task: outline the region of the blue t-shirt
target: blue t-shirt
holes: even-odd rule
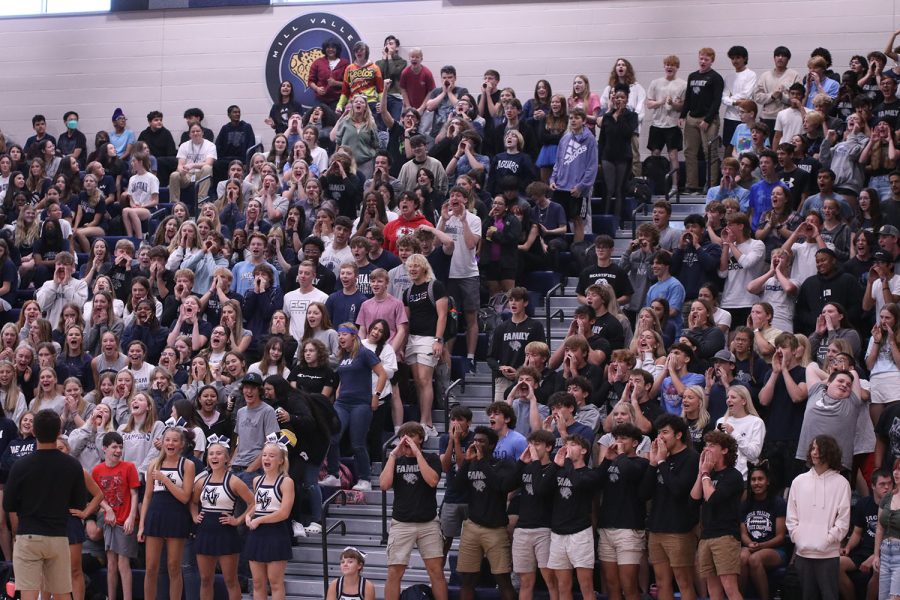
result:
[[[332,323],[336,326],[346,322],[355,323],[361,305],[369,298],[358,290],[353,295],[346,295],[342,289],[335,292],[328,297],[325,304]]]
[[[779,180],[770,183],[763,179],[751,186],[748,201],[749,207],[752,209],[751,228],[754,232],[757,229],[759,221],[764,212],[768,211],[772,208],[771,197],[772,190],[778,185],[787,186]]]
[[[751,129],[744,123],[740,123],[736,128],[732,137],[730,143],[738,153],[739,155],[752,149],[752,144]]]
[[[682,396],[678,393],[670,376],[668,376],[663,379],[659,389],[659,401],[665,411],[671,414],[680,415],[682,408]],[[683,385],[686,387],[693,385],[705,386],[705,377],[701,374],[690,372],[680,378]]]
[[[109,132],[109,142],[114,145],[117,155],[121,157],[129,144],[134,144],[136,140],[134,132],[130,129],[126,129],[120,134],[116,133],[114,129]]]
[[[684,287],[678,279],[674,277],[670,277],[664,281],[655,283],[648,289],[644,305],[648,308],[653,300],[661,297],[667,300],[671,309],[678,309],[677,315],[673,317],[670,316],[670,322],[674,323],[677,331],[682,330],[682,312],[679,308],[684,304],[685,296],[685,292]]]
[[[534,206],[531,211],[532,222],[543,226],[550,231],[568,223],[565,212],[562,206],[555,202],[551,201],[544,210],[537,206]]]
[[[586,425],[576,421],[566,427],[568,436],[579,435],[588,441],[590,447],[593,447],[595,435],[592,429]],[[562,447],[565,441],[560,435],[558,429],[555,433],[556,438],[554,452],[558,450]]]
[[[249,291],[254,289],[252,273],[256,265],[247,260],[236,263],[232,270],[233,280],[231,290],[243,296]],[[262,262],[271,268],[274,274],[279,272],[270,262]],[[280,287],[279,277],[275,276],[273,282],[273,287]]]
[[[500,439],[497,444],[493,453],[494,457],[503,460],[517,461],[528,445],[526,437],[514,430],[509,430],[506,436]]]
[[[370,402],[373,395],[373,389],[371,373],[373,367],[381,362],[374,353],[363,346],[360,346],[356,358],[341,358],[336,369],[337,375],[340,381],[340,388],[337,400],[346,403],[354,404]]]

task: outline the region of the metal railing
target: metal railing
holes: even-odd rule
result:
[[[678,173],[679,169],[677,167],[670,170],[665,177],[665,188],[666,190],[665,197],[667,201],[671,201],[670,199],[672,195],[671,192],[673,188],[675,190],[674,199],[676,204],[680,203],[680,189],[676,186],[673,187],[674,175]]]
[[[637,220],[636,218],[639,212],[646,216],[648,212],[650,205],[649,203],[642,203],[636,207],[632,213],[632,238],[636,239]]]
[[[324,584],[323,596],[327,595],[329,580],[328,568],[329,569],[327,552],[328,548],[328,535],[336,529],[340,529],[340,535],[346,535],[346,525],[343,520],[339,520],[329,526],[327,522],[329,507],[340,498],[341,500],[340,505],[346,505],[347,494],[346,490],[340,489],[333,494],[324,502],[322,507],[323,515],[322,517],[323,529],[321,536],[322,562],[323,568],[323,586]]]
[[[462,384],[462,379],[459,378],[450,382],[443,395],[444,417],[444,428],[445,432],[449,432],[450,428],[449,421],[450,423],[450,407],[449,403],[450,393],[453,389]]]
[[[705,157],[706,161],[706,186],[703,192],[707,192],[712,186],[712,165],[716,162],[720,162],[720,159],[718,155],[721,138],[719,135],[714,138],[710,139],[707,145]],[[712,158],[713,152],[715,152],[715,159]]]
[[[558,317],[561,323],[564,319],[564,314],[562,309],[557,309],[555,312],[551,313],[550,306],[550,298],[562,289],[563,285],[561,281],[547,291],[544,297],[545,321],[545,329],[548,340],[550,336],[551,324],[552,319]]]

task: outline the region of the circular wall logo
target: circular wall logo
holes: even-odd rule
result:
[[[279,89],[282,81],[292,81],[295,100],[305,106],[314,105],[315,93],[306,85],[312,63],[324,55],[321,48],[323,43],[330,38],[338,40],[342,47],[341,56],[350,59],[352,45],[360,39],[358,32],[345,20],[332,14],[316,12],[303,15],[294,19],[283,28],[274,39],[267,54],[266,65],[266,84],[271,97],[276,103],[280,96]]]

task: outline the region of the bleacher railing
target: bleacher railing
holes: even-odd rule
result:
[[[328,544],[328,535],[336,529],[340,529],[340,535],[346,535],[346,523],[341,519],[328,526],[328,515],[329,507],[340,499],[340,505],[346,505],[347,495],[347,490],[340,489],[323,502],[322,513],[323,530],[321,537],[322,560],[323,570],[323,597],[327,596],[327,592],[329,583]]]

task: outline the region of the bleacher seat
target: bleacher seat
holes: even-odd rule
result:
[[[561,282],[561,274],[553,271],[536,271],[526,275],[524,283],[526,288],[531,291],[538,293],[542,300],[548,293],[552,289]]]
[[[592,217],[592,229],[594,236],[604,234],[609,236],[615,238],[618,224],[618,220],[614,215],[600,214],[594,214]]]

